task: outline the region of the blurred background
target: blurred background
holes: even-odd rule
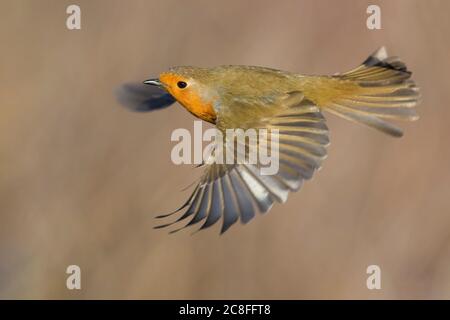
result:
[[[4,0],[0,2],[0,36],[2,40],[0,84],[0,298],[253,299],[363,299],[450,298],[450,125],[449,55],[450,1],[380,1],[332,0],[276,1],[99,1]],[[423,93],[419,122],[399,124],[406,131],[403,139],[394,139],[373,130],[327,114],[332,143],[322,170],[284,205],[275,205],[270,213],[256,218],[246,226],[237,225],[219,237],[220,224],[191,236],[191,229],[169,236],[165,230],[154,230],[155,216],[178,207],[191,192],[181,190],[202,173],[190,166],[176,166],[170,161],[171,131],[177,128],[193,129],[193,117],[177,104],[158,112],[137,115],[117,105],[113,90],[123,82],[146,80],[175,65],[214,66],[224,64],[259,65],[308,74],[331,74],[352,69],[382,44],[405,61]],[[74,264],[81,266],[83,290],[66,289],[66,266]],[[382,290],[366,289],[366,267],[373,264],[381,266]],[[81,6],[81,30],[66,29],[66,7],[72,3]],[[366,29],[367,5],[378,4],[381,8],[382,30]]]

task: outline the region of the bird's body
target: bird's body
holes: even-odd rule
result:
[[[368,110],[363,108],[355,109],[359,112],[367,112],[370,117],[371,111],[377,111],[373,114],[382,117],[414,120],[417,117],[413,108],[406,108],[397,113],[392,114],[392,110],[380,110],[391,97],[382,97],[386,94],[394,92],[400,88],[409,89],[412,84],[404,81],[411,74],[402,70],[388,69],[381,67],[367,67],[363,70],[355,70],[360,73],[350,73],[332,76],[306,76],[298,74],[264,67],[244,66],[234,66],[230,65],[211,68],[183,67],[176,67],[160,75],[160,80],[168,91],[191,113],[202,120],[216,124],[219,129],[230,128],[246,127],[247,121],[263,116],[276,114],[283,106],[277,103],[283,96],[291,92],[302,92],[306,99],[311,101],[320,108],[338,113],[341,107],[353,109],[358,97],[370,95],[380,98],[369,101],[364,101],[368,98],[363,98],[362,104],[378,103],[378,109]],[[181,89],[175,86],[179,81],[190,82],[189,87]],[[390,125],[377,125],[380,130],[390,130]],[[379,82],[384,83],[388,82],[391,86],[379,86]],[[342,100],[346,100],[343,105],[338,102]],[[396,82],[392,87],[392,79]]]
[[[163,73],[160,77],[161,82],[168,83],[179,81],[185,77],[192,77],[196,79],[194,91],[200,92],[195,94],[196,98],[192,99],[192,92],[187,93],[190,99],[186,99],[184,94],[187,90],[182,92],[176,88],[169,88],[169,92],[189,111],[197,117],[225,128],[233,128],[242,127],[248,119],[252,119],[255,113],[265,113],[272,114],[281,106],[276,103],[280,97],[289,92],[303,92],[305,97],[312,96],[318,91],[313,89],[318,86],[332,86],[332,82],[343,87],[346,83],[338,82],[330,77],[308,77],[293,73],[264,67],[227,65],[212,68],[178,67],[172,68],[168,73]],[[173,74],[177,75],[175,80]]]
[[[213,224],[223,217],[223,232],[240,218],[245,223],[254,216],[255,208],[263,212],[268,211],[274,201],[286,202],[288,192],[297,190],[304,180],[310,179],[314,171],[319,168],[326,155],[325,147],[329,144],[328,131],[321,111],[325,110],[350,120],[362,123],[394,136],[401,136],[403,131],[383,119],[414,120],[418,118],[414,108],[419,98],[418,89],[410,79],[411,74],[397,57],[388,57],[385,49],[381,48],[367,59],[361,66],[348,72],[331,76],[308,76],[269,68],[248,66],[222,66],[211,68],[185,67],[175,67],[161,74],[158,79],[143,82],[160,86],[196,117],[216,125],[219,130],[260,128],[277,129],[280,133],[280,172],[273,176],[263,177],[257,173],[258,164],[254,166],[242,164],[228,165],[213,164],[208,166],[192,196],[183,208],[187,207],[186,211],[176,222],[192,217],[189,225],[205,220],[202,229]],[[141,104],[152,102],[151,96]]]

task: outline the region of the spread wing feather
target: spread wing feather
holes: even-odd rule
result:
[[[259,161],[253,164],[247,163],[224,164],[214,163],[208,164],[197,186],[186,203],[176,211],[159,217],[165,218],[185,209],[183,214],[172,222],[157,226],[157,228],[167,227],[184,222],[181,227],[170,232],[176,232],[186,227],[201,223],[199,230],[207,228],[222,220],[221,234],[226,231],[239,220],[245,224],[252,220],[258,212],[264,213],[270,210],[275,201],[282,203],[287,200],[289,192],[300,190],[304,180],[310,179],[326,157],[326,147],[329,143],[328,132],[325,120],[320,111],[311,101],[305,99],[301,93],[295,92],[287,95],[284,99],[285,107],[279,109],[277,113],[269,117],[265,116],[253,123],[255,129],[279,130],[279,171],[273,175],[262,175],[260,170],[263,166]],[[228,140],[225,144],[227,152],[230,145]],[[250,146],[246,140],[246,148]]]

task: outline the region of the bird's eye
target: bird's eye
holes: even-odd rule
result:
[[[178,80],[177,85],[180,89],[186,88],[187,84],[187,83],[183,81],[179,81]]]

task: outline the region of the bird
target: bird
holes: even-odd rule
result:
[[[177,225],[170,233],[179,231],[189,226],[197,226],[196,231],[203,230],[222,220],[221,235],[237,222],[246,224],[258,214],[268,212],[275,202],[285,203],[290,192],[298,191],[306,180],[310,180],[322,164],[327,155],[326,147],[330,144],[329,131],[323,113],[327,112],[357,123],[373,128],[393,137],[402,137],[403,131],[388,120],[404,120],[413,121],[419,118],[416,109],[420,99],[420,90],[411,77],[412,73],[398,57],[388,55],[385,47],[381,47],[372,54],[359,66],[347,72],[324,76],[306,75],[259,66],[224,65],[210,68],[187,66],[173,67],[162,73],[156,78],[145,80],[143,84],[127,83],[120,87],[117,94],[120,103],[134,111],[146,112],[165,108],[177,102],[195,117],[212,124],[220,131],[236,128],[248,129],[259,128],[276,129],[279,134],[279,169],[276,174],[263,176],[258,171],[258,164],[247,164],[243,163],[225,164],[210,163],[205,165],[204,171],[190,197],[180,208],[157,217],[171,220],[154,228],[164,228]]]

